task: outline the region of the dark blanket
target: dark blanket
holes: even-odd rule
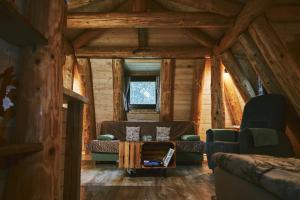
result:
[[[300,159],[292,158],[279,158],[270,156],[256,155],[243,155],[239,154],[219,153],[215,153],[213,157],[218,167],[219,167],[237,176],[258,186],[263,188],[269,192],[282,199],[289,200],[293,200],[300,199]]]

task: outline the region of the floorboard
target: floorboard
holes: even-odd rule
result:
[[[177,166],[177,168],[168,170],[167,177],[164,177],[157,171],[138,172],[137,177],[129,177],[125,171],[118,169],[115,165],[107,164],[103,164],[90,167],[84,166],[81,173],[81,200],[94,200],[98,199],[111,200],[128,200],[126,199],[135,200],[195,200],[193,199],[202,200],[210,200],[214,193],[214,181],[212,173],[205,164],[203,166],[195,165],[187,165]]]

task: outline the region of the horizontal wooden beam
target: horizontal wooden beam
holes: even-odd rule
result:
[[[72,13],[68,15],[67,24],[67,28],[79,29],[90,28],[171,28],[169,27],[176,28],[206,28],[225,27],[229,27],[233,25],[233,20],[230,18],[214,14],[206,13],[193,13],[171,12],[155,12],[151,13]]]
[[[237,15],[242,8],[242,4],[236,2],[225,0],[180,0],[171,0],[171,1],[184,5],[191,7],[196,8],[203,10],[207,10],[207,12],[215,13],[218,14],[226,16],[232,16]]]
[[[81,95],[69,89],[65,88],[63,88],[63,92],[64,96],[68,98],[69,100],[82,102],[83,103],[87,103],[89,102],[88,98]]]
[[[245,31],[246,31],[251,22],[258,16],[265,12],[266,9],[273,3],[274,3],[273,0],[252,0],[247,2],[247,3],[237,17],[234,24],[225,34],[219,43],[215,48],[214,51],[216,54],[220,54],[230,48],[237,40],[239,35]]]
[[[210,54],[210,50],[206,48],[190,47],[151,47],[147,48],[125,47],[112,47],[110,48],[83,48],[75,50],[75,54],[78,58],[82,57],[91,58],[203,58]]]

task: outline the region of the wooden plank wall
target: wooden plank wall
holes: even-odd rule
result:
[[[112,64],[112,60],[110,59],[92,59],[91,62],[93,77],[94,98],[95,106],[95,112],[97,128],[97,134],[99,134],[99,125],[102,121],[113,120],[113,87]]]
[[[73,86],[74,69],[75,60],[74,55],[67,55],[65,61],[65,63],[63,67],[63,86],[68,89],[72,90]]]

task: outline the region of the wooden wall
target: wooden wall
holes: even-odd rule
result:
[[[113,87],[112,64],[112,60],[110,59],[92,59],[91,62],[93,77],[94,98],[95,106],[95,110],[96,122],[97,126],[100,126],[99,125],[102,121],[113,120]],[[97,135],[98,133],[98,129],[99,127],[97,127]]]

